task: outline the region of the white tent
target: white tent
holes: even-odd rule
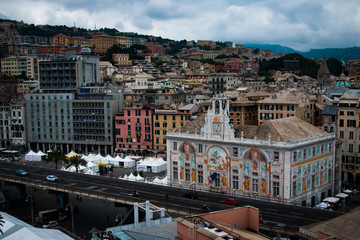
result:
[[[312,208],[317,209],[325,209],[331,206],[331,205],[324,202],[321,202],[321,203],[317,205],[314,207]]]
[[[144,182],[145,178],[141,177],[139,173],[135,178],[136,181],[140,182]]]
[[[126,159],[121,159],[121,158],[117,156],[116,159],[120,159],[119,162],[119,167],[128,168],[129,168],[135,167],[135,160],[134,160],[127,156],[127,157],[124,158]]]
[[[72,149],[71,152],[69,152],[66,156],[67,158],[71,158],[71,157],[79,155],[80,154],[75,153]]]
[[[136,181],[136,177],[131,173],[128,177],[127,180],[134,181]]]
[[[40,151],[37,153],[33,152],[31,149],[30,152],[25,155],[25,161],[41,161],[44,155],[45,156],[47,155],[45,154]]]
[[[151,157],[139,161],[137,167],[137,171],[149,172],[158,173],[164,171],[166,171],[167,167],[167,163],[161,158],[150,158]]]
[[[344,193],[352,193],[352,190],[348,189],[344,190]]]

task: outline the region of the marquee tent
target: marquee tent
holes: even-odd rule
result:
[[[71,152],[69,152],[66,156],[66,158],[70,159],[71,157],[79,155],[80,154],[75,153],[72,149]]]
[[[25,161],[41,161],[45,156],[46,158],[46,154],[45,154],[40,151],[37,153],[36,153],[31,150],[30,151],[30,152],[25,155]]]
[[[166,171],[167,167],[167,163],[161,158],[152,158],[148,157],[148,158],[139,161],[137,167],[137,171],[150,172],[154,173],[158,173],[164,171]]]

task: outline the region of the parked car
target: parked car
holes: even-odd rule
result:
[[[22,170],[16,170],[16,175],[20,176],[24,176],[28,175],[28,172],[24,170],[20,169]]]
[[[44,228],[52,228],[58,226],[58,222],[56,221],[49,221],[49,223],[42,226]]]
[[[229,205],[233,205],[234,206],[238,205],[238,202],[233,198],[228,198],[224,200],[221,202],[221,203]]]
[[[190,191],[185,193],[184,192],[183,197],[188,198],[194,199],[198,199],[198,193],[196,192],[192,192]]]
[[[57,177],[54,175],[48,175],[46,178],[47,181],[55,182],[59,181],[58,177]]]

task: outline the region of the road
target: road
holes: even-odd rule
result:
[[[16,164],[4,162],[0,162],[0,174],[14,176],[17,169],[24,169],[28,171],[30,175],[18,177],[25,179],[36,180],[47,184],[45,177],[50,174],[54,174],[60,178],[60,181],[56,184],[60,186],[70,186],[89,191],[102,195],[109,194],[128,199],[133,199],[130,195],[135,188],[141,196],[135,200],[141,202],[148,200],[155,205],[161,205],[166,204],[178,209],[187,208],[198,210],[204,204],[208,205],[212,211],[230,208],[230,206],[224,205],[219,202],[231,195],[206,192],[199,192],[199,199],[187,199],[182,196],[188,190],[179,188],[134,182],[105,177],[71,173],[53,169]],[[242,198],[236,198],[240,206],[249,205],[259,208],[265,222],[274,222],[298,227],[333,218],[339,215],[339,213],[319,210],[315,210],[310,208],[287,205],[258,200]],[[78,204],[81,216],[84,211],[86,222],[83,224],[81,219],[75,215],[75,232],[78,234],[85,234],[90,228],[95,227],[102,229],[111,226],[110,219],[115,219],[116,215],[121,211],[125,213],[125,208],[116,208],[112,202],[93,199],[83,197],[81,202],[76,199],[76,195],[70,195],[69,200],[74,207]],[[28,187],[27,192],[31,194],[43,193],[36,197],[36,211],[52,208],[58,208],[60,207],[55,194],[49,194],[45,191],[36,191]],[[69,220],[64,224],[67,229],[71,230]],[[84,229],[78,228],[85,223]],[[11,199],[17,198],[15,194]]]

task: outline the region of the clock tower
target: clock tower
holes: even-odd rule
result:
[[[201,131],[203,133],[209,138],[228,140],[231,140],[235,138],[234,131],[230,125],[229,110],[229,99],[225,96],[219,95],[212,98],[212,107],[208,109],[205,119],[205,123]]]

